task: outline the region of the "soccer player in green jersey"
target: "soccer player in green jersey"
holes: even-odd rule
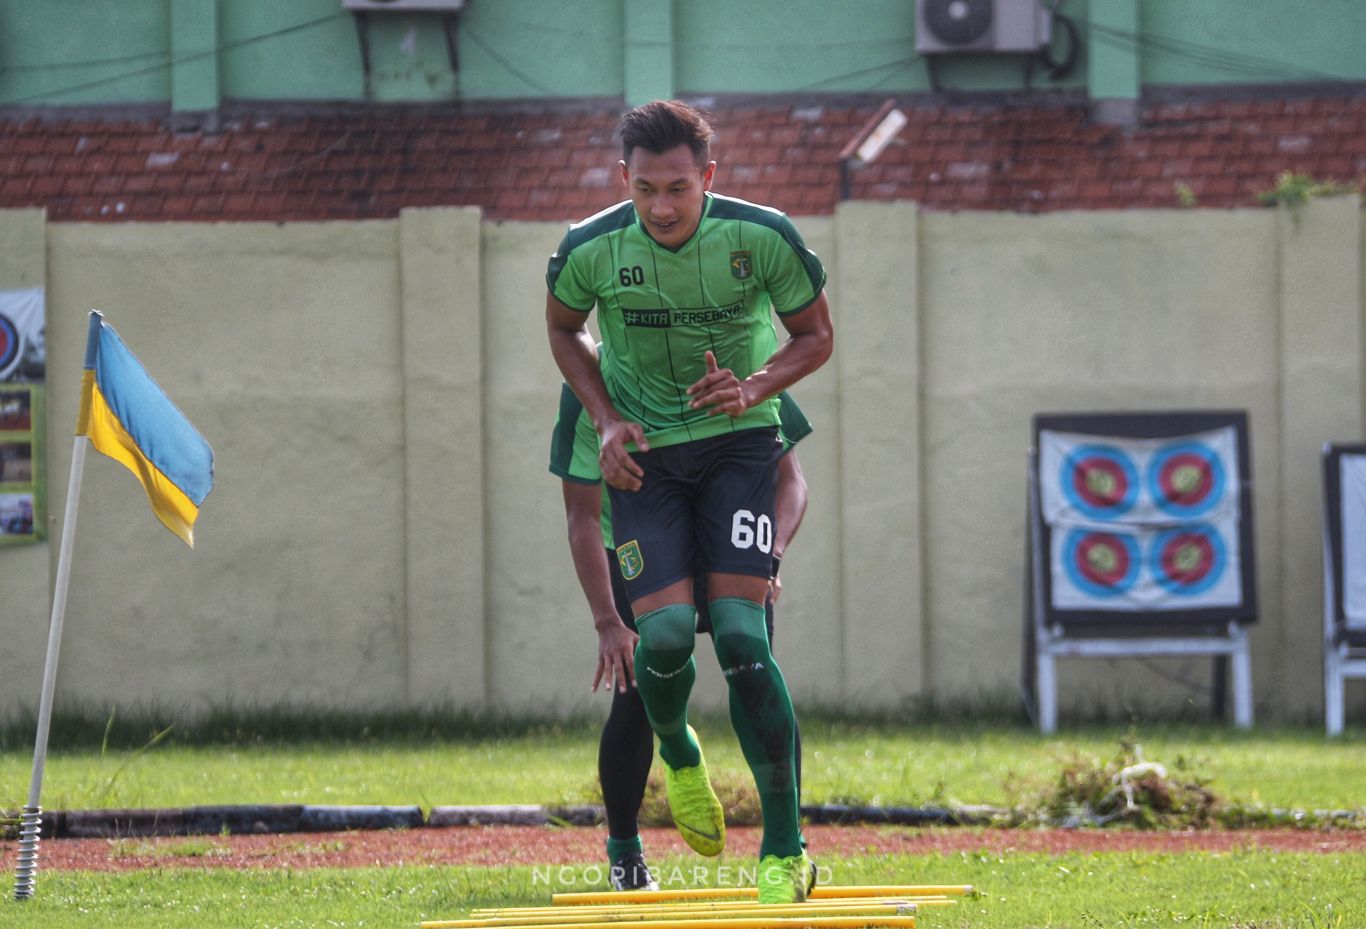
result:
[[[784,213],[712,193],[711,127],[696,109],[677,101],[654,101],[623,116],[621,174],[630,199],[572,226],[549,263],[546,315],[551,354],[599,433],[599,466],[609,488],[617,560],[640,632],[633,663],[640,694],[660,746],[672,816],[684,839],[699,853],[716,856],[724,847],[724,813],[710,785],[700,745],[687,720],[688,700],[695,677],[693,572],[706,570],[714,648],[727,681],[732,722],[755,781],[764,821],[758,876],[760,901],[772,903],[806,899],[815,872],[802,846],[794,767],[793,712],[789,692],[769,649],[763,621],[772,554],[779,393],[826,362],[834,346],[823,268]],[[586,320],[596,306],[603,345],[601,365]],[[775,312],[788,336],[780,345],[771,319]]]
[[[598,437],[575,394],[564,384],[552,437],[549,470],[561,478],[571,556],[598,635],[598,657],[591,687],[595,693],[601,683],[610,688],[612,701],[599,741],[598,768],[609,834],[607,845],[610,884],[614,890],[658,890],[646,862],[637,822],[653,754],[653,736],[635,680],[633,654],[638,637],[621,573],[610,568],[615,560],[609,503],[598,464]],[[772,591],[765,605],[767,633],[771,648],[773,637],[774,605],[781,591],[780,561],[803,518],[807,502],[807,486],[793,446],[811,433],[811,426],[794,400],[786,392],[780,395],[781,438],[786,452],[780,460],[775,495]],[[712,632],[707,602],[705,572],[693,578],[699,632]],[[794,721],[794,764],[799,797],[801,777],[801,735]]]

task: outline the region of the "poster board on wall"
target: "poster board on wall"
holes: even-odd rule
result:
[[[43,541],[46,537],[45,397],[45,301],[43,288],[20,290],[0,290],[0,545]]]

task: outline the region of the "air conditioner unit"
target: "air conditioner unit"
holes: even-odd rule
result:
[[[458,12],[464,8],[466,0],[342,0],[342,8],[355,12]]]
[[[925,54],[942,54],[956,52],[1033,52],[1048,45],[1051,38],[1051,17],[1040,0],[915,0],[916,20],[916,51]]]

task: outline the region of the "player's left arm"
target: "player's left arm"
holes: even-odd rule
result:
[[[770,584],[770,597],[775,604],[781,593],[780,562],[788,545],[797,532],[806,511],[808,500],[808,487],[794,448],[779,460],[774,509],[775,535],[772,551],[773,561],[773,573]]]
[[[724,413],[733,417],[786,389],[824,364],[833,352],[833,330],[827,298],[823,289],[809,305],[799,311],[778,316],[789,337],[760,369],[741,381],[730,369],[720,369],[712,352],[704,353],[708,372],[688,389],[692,409],[709,408],[709,414]]]

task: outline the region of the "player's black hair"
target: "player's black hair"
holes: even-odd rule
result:
[[[623,147],[623,161],[629,161],[633,150],[638,147],[659,155],[680,145],[688,145],[699,167],[706,165],[710,158],[710,142],[713,132],[711,125],[702,112],[688,104],[675,100],[656,100],[626,112],[620,122],[619,132]]]

